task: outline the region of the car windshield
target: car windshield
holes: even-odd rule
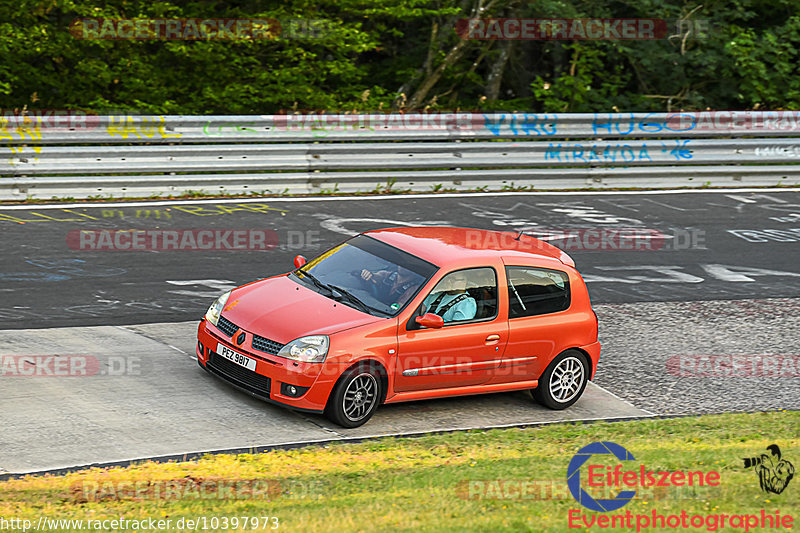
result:
[[[327,251],[292,273],[294,277],[324,295],[368,313],[384,316],[393,316],[401,311],[438,268],[434,265],[415,256],[365,235],[359,235]]]

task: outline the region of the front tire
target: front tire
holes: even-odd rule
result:
[[[381,381],[379,373],[371,366],[362,364],[345,372],[339,380],[329,400],[325,414],[333,422],[345,428],[354,428],[365,424],[373,415],[376,410],[381,398]]]
[[[574,404],[581,396],[587,384],[589,371],[585,356],[577,350],[568,350],[558,355],[547,368],[540,378],[538,387],[532,390],[533,398],[542,405],[555,410],[562,410]]]

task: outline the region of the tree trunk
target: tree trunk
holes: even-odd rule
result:
[[[473,42],[459,37],[458,41],[453,46],[439,65],[431,71],[431,64],[430,60],[433,56],[438,43],[432,39],[443,40],[447,37],[447,32],[434,28],[432,35],[431,48],[421,71],[425,71],[425,77],[408,100],[407,107],[411,109],[419,108],[426,99],[429,93],[441,78],[446,69],[457,63],[469,49]],[[487,18],[500,0],[490,0],[484,4],[484,0],[466,0],[463,5],[467,6],[470,1],[474,1],[471,9],[463,11],[469,13],[468,18]],[[454,28],[459,17],[452,17],[449,26]],[[414,80],[405,84],[402,88],[410,88]]]
[[[504,71],[511,53],[512,43],[514,41],[506,40],[501,42],[499,49],[499,53],[496,59],[492,65],[489,73],[485,90],[485,94],[487,101],[493,101],[498,100]]]
[[[427,95],[439,80],[446,69],[459,61],[466,50],[469,41],[465,40],[459,40],[453,47],[444,59],[422,82],[409,100],[408,105],[409,109],[415,109],[421,106]]]

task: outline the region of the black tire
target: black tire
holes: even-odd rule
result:
[[[589,372],[588,364],[584,354],[576,350],[566,350],[557,356],[546,369],[539,379],[539,384],[537,388],[532,390],[532,396],[540,404],[554,410],[561,410],[571,406],[580,398],[588,382]]]
[[[354,428],[365,424],[373,415],[381,400],[381,378],[379,372],[370,365],[362,364],[347,370],[339,379],[329,399],[325,414],[333,422],[345,428]]]

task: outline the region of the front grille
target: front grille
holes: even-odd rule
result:
[[[277,355],[278,353],[285,345],[280,343],[257,335],[253,335],[252,344],[253,348],[270,354]]]
[[[238,326],[221,316],[220,316],[217,324],[217,328],[229,337],[230,337],[239,329]]]
[[[269,398],[271,381],[270,378],[249,370],[228,360],[216,353],[212,351],[206,366],[215,373],[243,388],[259,396]]]

